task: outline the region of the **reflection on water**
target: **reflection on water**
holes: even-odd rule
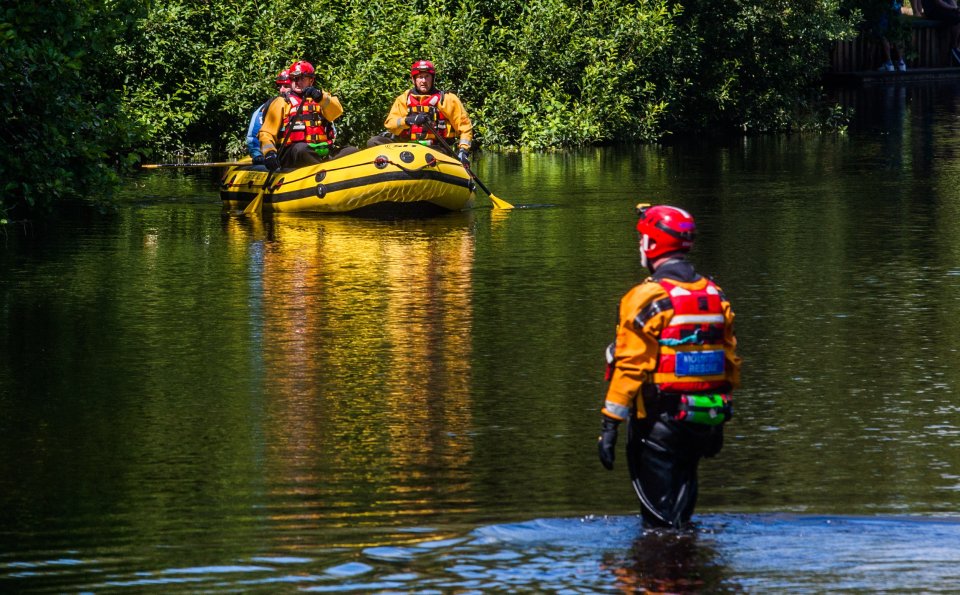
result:
[[[625,557],[620,554],[608,554],[609,559],[606,563],[615,575],[617,588],[625,593],[633,593],[646,591],[675,593],[690,592],[721,592],[726,586],[729,571],[722,566],[717,551],[701,538],[697,528],[684,531],[644,531],[633,543]]]
[[[334,526],[359,523],[358,510],[392,509],[402,502],[405,515],[436,513],[436,498],[455,500],[464,491],[471,454],[470,380],[474,238],[469,232],[470,214],[458,214],[434,220],[413,222],[362,220],[344,218],[280,217],[268,221],[226,220],[226,233],[238,250],[250,250],[258,291],[252,295],[251,360],[261,371],[264,464],[269,473],[270,518],[285,532],[312,525],[319,516]],[[331,500],[335,506],[316,511],[314,502]],[[441,486],[430,469],[445,468]],[[291,509],[291,498],[304,503]]]
[[[482,208],[427,220],[383,221],[305,215],[246,220],[221,214],[214,175],[157,172],[132,178],[125,202],[111,217],[70,216],[3,239],[0,266],[0,589],[18,591],[423,591],[725,592],[948,590],[955,587],[960,468],[956,354],[960,351],[960,131],[956,97],[941,88],[893,87],[854,93],[860,120],[846,135],[753,137],[729,142],[590,149],[550,155],[482,155],[477,172],[498,195],[516,204],[551,205],[505,212]],[[745,382],[723,454],[703,465],[696,533],[644,533],[622,459],[612,474],[598,466],[595,447],[605,345],[610,341],[617,299],[640,277],[631,207],[641,199],[675,203],[696,213],[700,234],[693,258],[726,289],[737,309]]]
[[[363,547],[348,553],[312,552],[300,556],[256,555],[222,564],[171,567],[149,572],[119,572],[95,560],[61,559],[10,565],[6,577],[20,580],[39,573],[90,573],[88,581],[73,584],[92,590],[136,589],[266,592],[286,591],[387,593],[400,591],[485,593],[494,592],[746,593],[835,592],[951,592],[960,578],[960,521],[944,518],[801,517],[786,515],[702,515],[695,529],[683,532],[643,530],[639,517],[613,517],[553,518],[490,526],[444,538],[428,529],[411,530],[407,545]]]

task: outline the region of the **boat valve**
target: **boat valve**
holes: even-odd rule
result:
[[[389,158],[384,155],[378,155],[374,160],[374,165],[379,169],[384,169],[389,162]]]

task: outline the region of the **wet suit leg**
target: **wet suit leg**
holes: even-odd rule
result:
[[[342,157],[358,152],[360,149],[356,147],[350,145],[335,149],[331,154],[331,159],[334,159]]]
[[[320,156],[306,142],[299,142],[289,145],[281,156],[281,166],[285,168],[298,168],[320,163],[325,160]]]
[[[628,428],[627,455],[632,483],[640,500],[645,524],[656,527],[681,527],[689,521],[694,511],[698,494],[698,465],[701,457],[716,455],[722,444],[722,428],[705,426],[660,419],[631,419]]]
[[[398,139],[388,132],[382,132],[382,133],[369,139],[366,144],[368,148],[371,147],[394,143],[403,142],[402,140]]]
[[[281,158],[281,165],[285,168],[295,168],[304,167],[321,163],[328,160],[328,157],[322,157],[312,148],[306,143],[295,143],[288,148]],[[333,159],[346,156],[359,151],[357,147],[350,146],[334,149],[329,159]]]

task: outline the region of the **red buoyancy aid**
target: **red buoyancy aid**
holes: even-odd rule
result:
[[[439,106],[442,102],[444,97],[444,91],[437,91],[430,95],[417,95],[412,89],[407,96],[408,115],[419,113],[427,113],[431,116],[432,124],[438,133],[447,139],[453,138],[454,134]],[[409,131],[411,140],[418,141],[428,141],[431,145],[435,136],[428,128],[418,125],[412,125]]]
[[[279,132],[279,139],[287,138],[284,144],[288,145],[298,142],[305,142],[313,144],[326,142],[331,144],[335,137],[335,130],[331,123],[323,117],[320,105],[312,100],[305,101],[296,94],[290,94],[288,99],[292,107],[284,117]],[[288,126],[292,127],[288,135],[286,131]]]
[[[724,299],[720,290],[710,279],[703,288],[690,290],[666,280],[657,281],[668,294],[670,306],[659,306],[660,312],[672,306],[673,312],[659,338],[660,346],[657,365],[653,373],[652,381],[661,392],[678,393],[704,393],[729,390],[724,346],[725,320],[722,303]]]

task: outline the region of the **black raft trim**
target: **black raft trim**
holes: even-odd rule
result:
[[[344,181],[324,184],[326,191],[325,196],[329,197],[331,193],[368,185],[396,181],[422,180],[427,179],[447,184],[464,187],[473,190],[469,179],[464,179],[458,176],[430,171],[416,171],[388,172],[366,176]],[[276,203],[317,196],[316,186],[312,186],[298,191],[273,193],[270,202]]]

